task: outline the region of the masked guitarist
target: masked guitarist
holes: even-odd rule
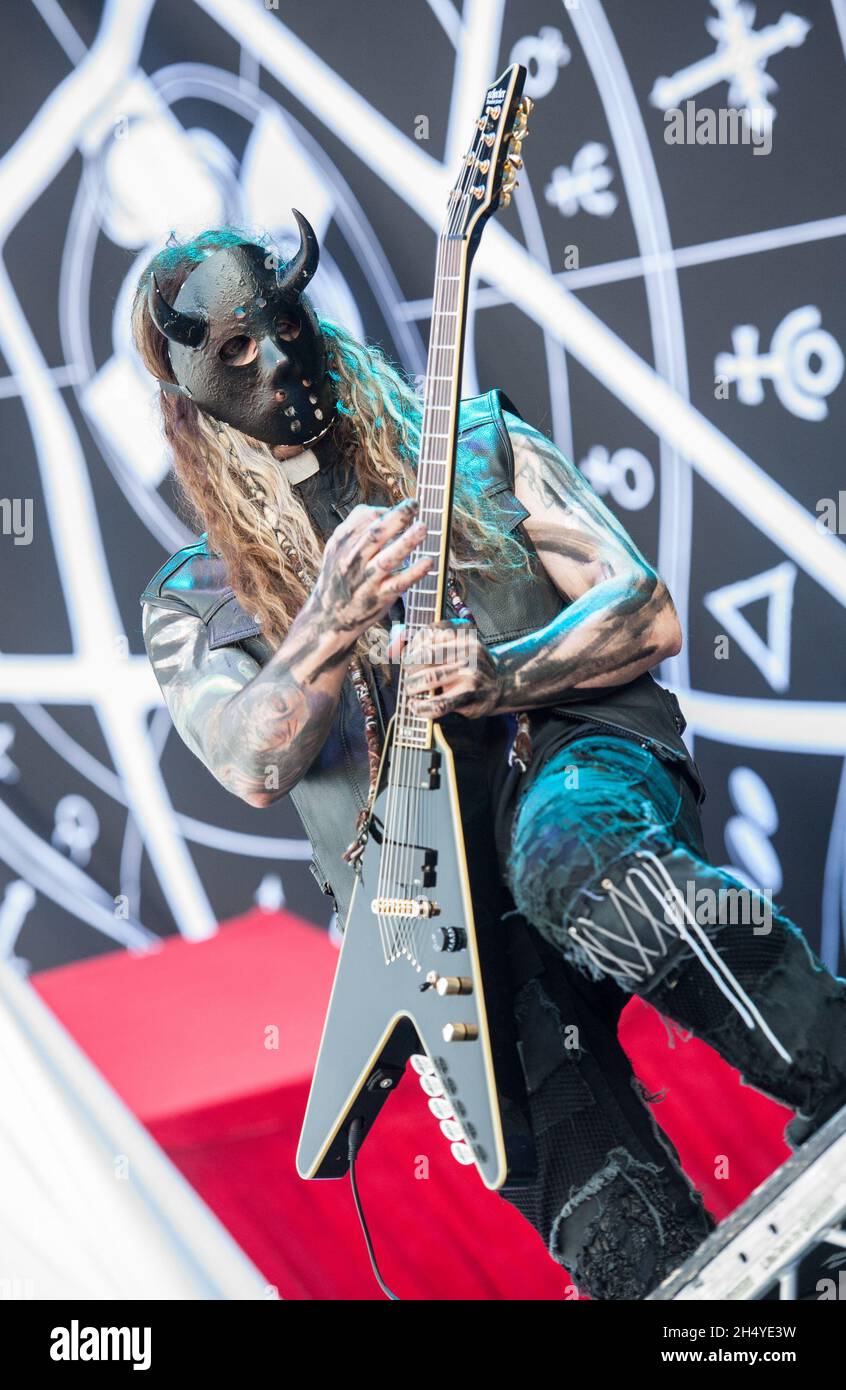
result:
[[[450,602],[441,625],[414,636],[403,651],[413,712],[442,721],[453,747],[483,753],[502,884],[520,911],[502,925],[514,934],[514,1007],[540,1164],[535,1186],[509,1195],[582,1290],[599,1299],[641,1299],[702,1240],[714,1224],[646,1108],[617,1035],[618,1015],[633,993],[709,1044],[754,1087],[797,1111],[786,1136],[794,1147],[846,1100],[846,986],[821,967],[797,929],[762,898],[738,914],[754,895],[707,861],[698,810],[705,791],[680,735],[685,725],[676,700],[648,672],[682,645],[676,613],[665,584],[573,465],[496,390],[461,406],[451,538]],[[313,871],[345,921],[362,821],[393,703],[401,638],[388,647],[388,629],[403,616],[402,596],[432,564],[419,550],[426,531],[412,500],[422,419],[417,398],[382,352],[318,317],[304,292],[318,264],[318,243],[298,213],[302,245],[288,264],[276,267],[266,248],[224,228],[164,248],[142,275],[133,309],[134,339],[144,364],[159,381],[162,417],[178,483],[205,534],[166,562],[142,595],[146,647],[175,726],[217,781],[252,806],[265,807],[290,794],[313,848]],[[689,905],[714,904],[703,927]]]

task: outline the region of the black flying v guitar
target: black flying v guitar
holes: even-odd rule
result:
[[[475,1165],[488,1188],[521,1183],[531,1178],[535,1154],[520,1105],[522,1090],[504,962],[497,878],[492,872],[490,810],[470,788],[439,724],[410,714],[400,666],[396,694],[396,711],[388,727],[377,792],[369,809],[367,842],[356,867],[356,881],[297,1155],[297,1168],[303,1178],[338,1178],[348,1171],[349,1128],[357,1118],[365,1134],[411,1060],[457,1159]],[[406,635],[441,619],[444,607],[469,270],[483,227],[494,209],[510,202],[532,102],[521,94],[527,71],[515,63],[489,88],[448,206],[438,245],[418,474],[419,517],[427,523],[427,536],[415,556],[430,553],[435,563],[405,595]]]

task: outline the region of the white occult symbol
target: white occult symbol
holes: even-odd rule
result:
[[[731,800],[738,814],[729,818],[724,833],[726,845],[731,855],[742,867],[733,867],[733,872],[749,885],[776,894],[783,884],[783,873],[779,858],[771,842],[771,837],[779,826],[779,817],[775,801],[768,787],[758,773],[746,766],[739,766],[733,770],[728,779],[728,788]]]
[[[632,448],[620,448],[609,457],[609,449],[595,444],[579,467],[598,494],[603,496],[610,493],[615,502],[629,510],[639,510],[647,506],[653,497],[655,485],[654,473],[651,463],[640,451]]]
[[[797,568],[791,562],[785,561],[770,570],[712,591],[703,597],[704,605],[721,626],[737,643],[763,675],[772,688],[778,691],[787,691],[790,681],[791,620],[793,597]],[[763,640],[739,610],[743,607],[762,598],[767,598],[767,642]]]
[[[844,368],[844,353],[833,335],[822,328],[820,311],[815,306],[803,306],[787,314],[774,333],[768,354],[759,352],[759,330],[752,325],[737,325],[732,332],[733,353],[720,352],[715,359],[715,375],[737,382],[737,398],[746,405],[758,405],[764,400],[763,379],[771,379],[779,400],[792,413],[801,418],[818,421],[825,419],[828,413],[824,398],[834,391],[842,379]]]
[[[508,61],[526,65],[528,73],[524,88],[525,94],[536,100],[548,95],[555,86],[559,69],[570,62],[571,50],[564,41],[560,30],[552,26],[542,26],[537,36],[528,35],[515,42]]]
[[[758,31],[754,30],[755,6],[743,0],[711,0],[719,16],[706,19],[706,29],[718,43],[714,54],[698,61],[670,76],[657,78],[650,94],[651,104],[665,111],[723,81],[728,82],[728,104],[744,109],[751,128],[763,132],[777,112],[767,97],[778,85],[766,71],[766,64],[771,57],[788,47],[800,47],[812,27],[809,21],[788,11],[777,22]]]
[[[99,818],[94,808],[86,798],[76,794],[68,794],[57,803],[55,811],[55,823],[51,838],[52,844],[58,849],[66,851],[73,862],[84,866],[90,860],[91,850],[99,837],[100,825]]]
[[[552,172],[551,180],[545,190],[545,200],[566,216],[573,216],[581,209],[598,216],[605,217],[610,216],[618,205],[618,197],[607,189],[613,178],[613,173],[605,164],[608,154],[607,148],[599,142],[588,142],[576,154],[571,167],[563,165],[556,167]]]

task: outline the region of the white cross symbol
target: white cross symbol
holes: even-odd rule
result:
[[[744,109],[751,128],[761,132],[776,114],[767,94],[777,89],[777,83],[765,70],[768,59],[788,47],[800,47],[812,26],[807,20],[788,11],[777,22],[754,32],[755,6],[742,0],[711,0],[719,15],[706,20],[707,31],[717,40],[716,52],[667,77],[658,77],[650,94],[650,103],[666,111],[722,81],[729,82],[728,99],[730,104]]]

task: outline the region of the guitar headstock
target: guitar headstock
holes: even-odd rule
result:
[[[508,205],[517,182],[517,174],[522,165],[521,146],[528,133],[528,121],[533,105],[531,99],[521,94],[528,71],[521,64],[512,64],[487,89],[480,114],[475,124],[473,138],[450,196],[445,232],[452,237],[475,240],[488,216],[498,208]]]

